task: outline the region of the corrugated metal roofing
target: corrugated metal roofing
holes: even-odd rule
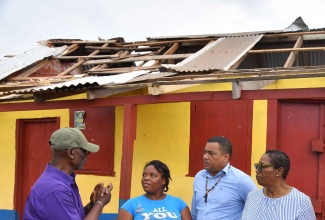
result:
[[[9,59],[7,59],[0,61],[0,80],[1,80],[13,73],[26,67],[32,64],[45,58],[46,57],[55,56],[60,54],[65,50],[66,50],[67,46],[58,47],[52,48],[46,46],[40,45],[38,45],[38,46],[30,50],[29,50],[22,54],[13,57]]]
[[[231,33],[213,34],[209,34],[193,35],[189,35],[163,36],[148,37],[147,40],[150,41],[162,40],[169,39],[181,39],[186,38],[190,39],[195,38],[200,38],[219,37],[233,37],[238,36],[253,35],[266,34],[270,34],[283,33],[283,30],[270,30],[268,31],[257,31],[245,32]]]
[[[173,69],[180,72],[193,72],[213,70],[227,70],[234,64],[261,39],[265,35],[251,35],[249,36],[230,37],[220,38],[214,42],[206,46],[196,53],[179,63],[175,65],[162,65],[167,68]]]
[[[144,70],[140,71],[135,71],[116,75],[108,76],[96,77],[94,76],[77,79],[62,83],[54,84],[56,85],[39,86],[35,87],[9,91],[0,93],[1,95],[14,94],[20,94],[36,92],[47,91],[53,91],[66,90],[73,89],[77,87],[79,88],[90,87],[99,86],[103,86],[111,84],[118,84],[125,83],[130,80],[138,76],[143,75],[149,73],[149,71],[145,71]]]

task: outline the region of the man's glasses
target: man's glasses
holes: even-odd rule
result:
[[[266,164],[254,163],[255,170],[259,172],[260,174],[262,172],[263,168],[274,166],[273,164]]]
[[[85,156],[86,154],[87,158],[90,153],[90,151],[88,151],[80,147],[75,147],[81,150],[84,154]],[[73,149],[75,148],[71,148],[71,150]]]
[[[88,151],[82,148],[79,148],[87,157],[90,153],[90,151]]]

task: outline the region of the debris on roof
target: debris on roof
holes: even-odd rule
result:
[[[266,85],[260,81],[266,80],[273,82],[278,79],[284,79],[314,77],[324,76],[325,71],[325,28],[309,30],[303,19],[299,18],[285,30],[277,31],[266,31],[226,34],[183,36],[175,36],[148,38],[147,41],[125,42],[123,38],[103,39],[96,41],[88,41],[77,39],[52,39],[41,41],[40,45],[31,50],[0,62],[0,100],[10,100],[11,95],[34,94],[34,100],[36,94],[44,93],[38,101],[43,101],[56,96],[45,97],[47,93],[60,92],[60,96],[71,95],[71,91],[90,93],[89,98],[98,98],[133,90],[147,88],[149,94],[156,95],[164,93],[162,86],[173,85],[175,90],[188,86],[206,83],[231,82],[233,83],[258,82],[258,85]],[[260,88],[251,84],[247,85],[241,88]],[[112,79],[122,79],[127,75],[127,79],[118,82]],[[15,99],[20,97],[15,95]]]

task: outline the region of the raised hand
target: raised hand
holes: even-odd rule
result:
[[[112,183],[110,183],[105,187],[99,188],[96,192],[96,197],[97,201],[100,201],[103,205],[104,206],[110,202],[111,196],[111,192],[113,188],[113,187]]]

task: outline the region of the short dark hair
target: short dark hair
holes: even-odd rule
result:
[[[264,153],[269,156],[270,160],[270,163],[273,164],[274,169],[279,169],[277,168],[283,167],[284,170],[282,176],[284,180],[285,180],[289,172],[290,168],[290,160],[287,154],[279,150],[269,150]]]
[[[226,137],[222,136],[216,136],[209,138],[207,142],[209,143],[214,142],[215,142],[219,143],[221,150],[222,153],[224,154],[228,153],[230,156],[231,158],[232,152],[232,145],[231,143]]]
[[[172,180],[170,173],[170,171],[167,165],[162,162],[158,160],[153,160],[145,164],[144,169],[145,171],[145,168],[151,165],[155,167],[155,169],[156,169],[161,173],[163,178],[165,179],[166,183],[164,186],[164,192],[167,192],[169,188],[168,186],[169,184],[169,180]]]

